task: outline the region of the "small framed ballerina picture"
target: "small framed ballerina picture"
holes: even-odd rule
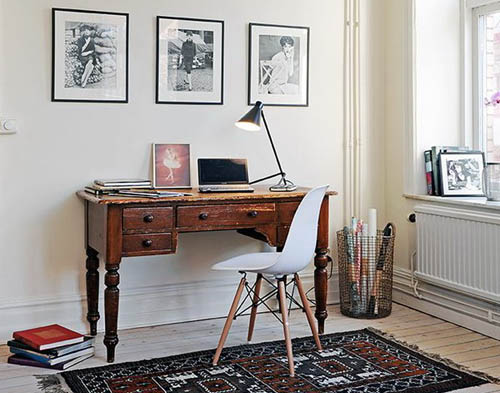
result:
[[[153,174],[153,184],[154,188],[191,188],[190,163],[190,144],[152,144],[153,159],[152,160],[153,166],[152,170]]]

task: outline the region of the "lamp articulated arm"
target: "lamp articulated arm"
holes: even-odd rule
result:
[[[250,182],[250,184],[254,184],[276,177],[280,175],[283,179],[286,175],[283,171],[277,152],[270,132],[264,113],[262,109],[261,114],[266,130],[272,149],[278,165],[279,171],[278,173],[261,178]]]
[[[286,175],[282,168],[267,122],[263,109],[263,102],[257,101],[252,109],[239,120],[236,124],[238,127],[250,131],[256,131],[260,129],[260,118],[263,120],[267,134],[269,140],[280,172],[250,182],[250,184],[255,184],[278,176],[282,177],[279,182],[269,188],[272,191],[293,191],[298,188],[290,181],[286,179]]]

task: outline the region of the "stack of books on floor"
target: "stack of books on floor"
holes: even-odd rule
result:
[[[29,366],[61,370],[65,370],[83,361],[88,359],[94,355],[94,338],[80,334],[76,332],[56,324],[27,330],[14,332],[13,339],[7,342],[10,352],[14,354],[8,358],[8,363]]]
[[[192,195],[186,193],[173,191],[159,190],[153,189],[150,180],[138,179],[119,179],[101,180],[94,180],[94,183],[84,188],[86,192],[99,197],[107,195],[111,196],[132,197],[140,197],[155,198],[170,197],[187,196]]]

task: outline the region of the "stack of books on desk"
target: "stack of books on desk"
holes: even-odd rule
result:
[[[152,188],[151,180],[139,179],[96,179],[91,185],[85,187],[85,191],[92,194],[97,196],[113,194],[120,191],[137,190],[147,190]]]
[[[85,191],[96,196],[110,195],[110,196],[137,197],[155,198],[187,196],[192,195],[187,193],[172,191],[160,190],[156,190],[152,188],[151,180],[135,179],[113,179],[111,180],[95,180],[93,184],[85,187]]]
[[[47,368],[51,369],[64,370],[89,358],[94,355],[94,338],[82,335],[76,332],[56,324],[22,331],[14,332],[13,339],[7,342],[11,352],[13,355],[8,358],[8,363],[29,366]]]

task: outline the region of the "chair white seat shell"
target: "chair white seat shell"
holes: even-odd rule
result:
[[[226,270],[239,271],[256,272],[254,273],[262,272],[271,267],[275,264],[280,256],[280,253],[272,252],[265,253],[261,252],[262,253],[253,253],[237,256],[216,264],[217,265],[212,266],[212,270]]]
[[[211,269],[216,270],[228,270],[237,271],[244,274],[241,280],[231,306],[212,364],[217,365],[221,353],[230,328],[237,311],[242,292],[246,285],[246,273],[257,273],[257,279],[253,290],[248,292],[253,292],[253,298],[248,335],[248,342],[252,337],[257,309],[260,300],[259,296],[263,275],[273,276],[277,281],[277,285],[290,373],[294,377],[294,365],[291,341],[288,325],[288,311],[286,303],[286,287],[285,280],[288,275],[293,275],[314,339],[319,350],[321,350],[321,345],[311,310],[298,273],[304,269],[312,260],[316,246],[320,210],[328,185],[313,188],[306,194],[299,205],[293,218],[285,244],[282,252],[273,252],[253,253],[237,256],[216,264]]]

